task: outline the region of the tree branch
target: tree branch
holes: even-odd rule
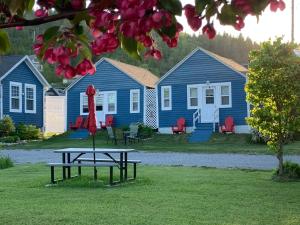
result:
[[[0,24],[0,29],[13,27],[22,26],[26,27],[27,26],[32,26],[39,25],[55,21],[63,19],[70,19],[80,12],[84,12],[89,10],[89,8],[86,8],[82,10],[72,11],[68,11],[61,13],[45,17],[37,18],[30,20],[26,20],[9,23],[6,23]]]

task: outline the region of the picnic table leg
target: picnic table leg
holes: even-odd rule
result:
[[[111,166],[110,169],[110,178],[109,179],[111,180],[109,180],[111,187],[113,184],[113,166]]]
[[[63,167],[62,168],[63,172],[62,170],[63,174],[63,180],[67,179],[66,178],[66,169],[67,168]],[[62,153],[62,163],[65,164],[66,162],[66,160],[65,153]]]
[[[81,166],[78,166],[78,176],[81,176]],[[81,161],[79,159],[78,164],[81,164]]]
[[[128,160],[127,158],[128,158],[127,152],[123,153],[125,154],[125,161],[124,159],[125,163],[125,180],[127,180],[128,175],[127,177],[128,172],[127,174],[128,168],[128,162],[127,164]]]
[[[54,166],[51,166],[51,184],[54,184],[55,182],[55,181],[54,178],[55,180],[54,175]]]
[[[124,170],[123,165],[123,154],[121,151],[120,156],[120,182],[123,182],[123,168]]]
[[[70,163],[71,162],[70,157],[71,159],[70,154],[71,153],[67,153],[67,163]],[[68,169],[68,178],[71,178],[71,167],[68,167],[67,171]]]
[[[133,173],[134,171],[133,178],[136,179],[136,165],[138,164],[134,163],[133,166],[134,166],[133,171],[134,169]]]

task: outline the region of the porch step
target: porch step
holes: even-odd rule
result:
[[[190,143],[207,142],[210,138],[213,132],[213,124],[211,123],[202,123],[201,125],[200,123],[192,133],[188,140]]]

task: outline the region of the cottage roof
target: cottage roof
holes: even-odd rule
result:
[[[127,64],[122,62],[107,58],[104,59],[119,69],[124,72],[132,78],[145,86],[149,87],[154,88],[156,83],[159,79],[159,78],[146,69],[139,67]]]
[[[30,69],[37,78],[45,87],[49,88],[51,86],[50,85],[44,77],[38,70],[34,65],[32,61],[30,60],[29,56],[25,55],[10,55],[6,56],[0,56],[0,81],[10,74],[11,70],[12,71],[23,62],[27,62],[26,63]]]
[[[196,53],[196,52],[201,51],[225,65],[235,71],[242,76],[245,77],[247,72],[248,72],[247,68],[239,64],[231,59],[227,58],[224,57],[211,52],[200,47],[199,47],[195,49],[188,55],[173,67],[164,75],[163,75],[157,83],[157,84],[161,82],[174,71],[179,67],[186,61]]]
[[[96,64],[96,68],[101,62],[105,61],[109,63],[113,66],[127,75],[142,85],[147,86],[145,87],[155,88],[156,81],[157,83],[159,79],[159,78],[146,69],[128,64],[115,60],[108,58],[102,57]],[[85,76],[76,75],[70,84],[65,90],[67,91],[68,90],[72,87],[80,80]]]
[[[18,55],[11,55],[9,56],[0,56],[0,77],[1,77],[7,73],[11,68],[21,60],[24,56]]]

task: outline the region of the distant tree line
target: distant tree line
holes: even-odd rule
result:
[[[200,35],[198,36],[184,33],[180,35],[180,40],[177,48],[170,48],[163,43],[162,41],[158,42],[158,47],[161,51],[163,55],[162,59],[158,61],[152,58],[146,59],[142,59],[142,61],[138,61],[130,57],[123,51],[119,49],[111,54],[105,54],[101,56],[107,57],[148,69],[156,75],[160,77],[164,74],[187,55],[195,48],[200,47],[225,57],[232,59],[241,64],[248,64],[248,55],[250,51],[258,48],[258,44],[254,42],[249,38],[245,38],[241,35],[238,37],[234,37],[228,34],[217,35],[215,39],[210,40],[205,36]],[[31,28],[29,27],[20,32],[14,29],[9,29],[8,32],[12,45],[12,47],[9,54],[19,54],[23,55],[27,54],[29,55],[33,54],[32,46],[34,42],[35,34],[41,33],[44,30],[49,26],[53,25],[53,23]],[[56,76],[54,72],[54,66],[47,64],[43,64],[44,69],[43,74],[50,83],[61,83],[62,78]],[[94,58],[94,62],[98,60],[102,57]]]

